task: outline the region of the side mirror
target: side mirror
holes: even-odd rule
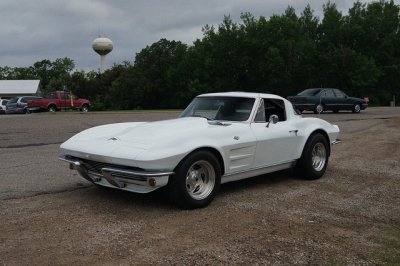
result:
[[[266,127],[269,127],[270,123],[273,122],[271,123],[275,124],[279,121],[279,117],[276,115],[271,115],[269,118],[268,125],[267,123]]]

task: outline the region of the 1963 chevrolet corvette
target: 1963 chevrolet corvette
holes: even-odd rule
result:
[[[339,127],[317,118],[304,118],[297,114],[290,102],[279,96],[267,94],[236,92],[204,94],[196,97],[177,119],[153,122],[138,122],[109,124],[88,129],[72,137],[61,145],[63,152],[59,159],[69,163],[71,169],[77,170],[82,177],[95,184],[138,193],[147,193],[165,186],[169,195],[175,203],[184,208],[200,208],[208,205],[217,194],[220,184],[289,168],[294,168],[295,173],[304,179],[317,179],[323,175],[327,167],[332,145],[341,142],[337,139]]]

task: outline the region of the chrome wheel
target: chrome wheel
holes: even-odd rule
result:
[[[214,168],[209,162],[204,160],[200,160],[192,164],[187,172],[186,179],[186,188],[188,193],[190,197],[196,200],[200,200],[204,199],[210,195],[215,185],[216,176]]]
[[[89,111],[89,107],[86,105],[85,104],[82,108],[82,112],[88,112]]]
[[[359,104],[356,104],[353,109],[353,112],[358,113],[360,112],[361,108]]]
[[[323,106],[320,104],[318,104],[315,108],[316,112],[319,114],[323,112]]]
[[[221,182],[221,167],[217,158],[212,152],[205,150],[198,150],[190,154],[181,161],[174,171],[175,173],[170,179],[168,183],[168,193],[171,199],[178,205],[183,208],[188,209],[202,208],[210,204],[218,192]]]
[[[324,145],[321,143],[319,142],[314,145],[312,152],[312,166],[315,171],[320,171],[324,168],[326,161],[326,149]]]
[[[329,143],[329,139],[325,136],[320,133],[313,133],[309,138],[303,150],[301,158],[298,161],[295,167],[296,174],[300,177],[306,179],[310,180],[314,180],[322,177],[326,170],[328,164],[330,148]]]
[[[48,108],[48,111],[51,112],[56,112],[56,107],[52,105],[51,104]]]

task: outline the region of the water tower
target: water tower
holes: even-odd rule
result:
[[[100,73],[102,73],[105,71],[106,67],[106,62],[105,58],[107,54],[111,52],[113,49],[113,42],[108,38],[102,37],[98,37],[100,38],[97,38],[93,41],[92,46],[93,50],[100,55],[101,64],[100,67]]]

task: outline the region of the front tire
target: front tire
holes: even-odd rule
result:
[[[310,136],[303,150],[302,156],[297,163],[295,169],[295,173],[300,177],[304,179],[313,180],[322,177],[326,170],[328,163],[329,155],[329,147],[327,138],[319,133],[317,133]]]
[[[353,106],[352,111],[354,113],[360,113],[361,109],[361,107],[359,103],[357,103]]]
[[[185,209],[193,209],[205,207],[212,201],[218,192],[220,186],[221,176],[221,171],[219,163],[216,157],[211,152],[203,150],[195,152],[186,157],[175,169],[175,173],[171,178],[168,185],[168,193],[173,202],[174,202],[179,206]]]
[[[85,104],[85,105],[82,106],[81,111],[86,113],[87,112],[89,111],[89,106]]]

